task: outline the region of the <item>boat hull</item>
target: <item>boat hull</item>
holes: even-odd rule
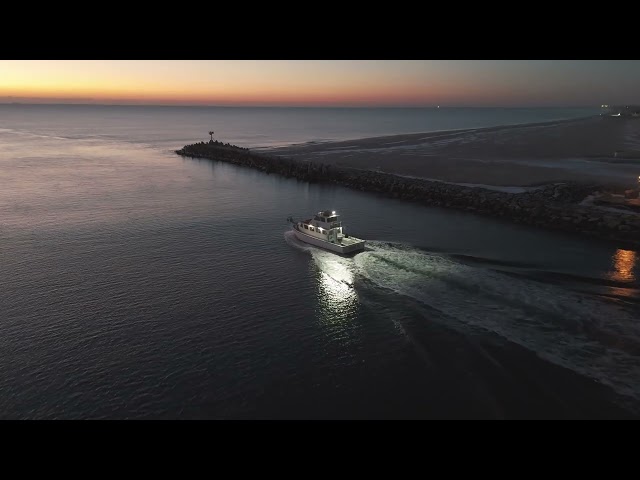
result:
[[[337,253],[346,254],[364,250],[365,246],[365,241],[363,240],[350,237],[350,241],[354,243],[346,244],[332,243],[301,232],[294,227],[293,231],[297,239],[303,242]]]

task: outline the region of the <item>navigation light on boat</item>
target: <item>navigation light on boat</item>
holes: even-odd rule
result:
[[[337,213],[334,211],[332,211],[332,215],[335,215]]]

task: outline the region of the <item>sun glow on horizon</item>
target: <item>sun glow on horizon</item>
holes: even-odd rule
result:
[[[63,102],[162,104],[288,106],[514,106],[529,104],[553,104],[565,99],[564,104],[579,103],[583,105],[600,104],[600,98],[612,98],[604,90],[621,91],[640,80],[640,67],[630,76],[628,63],[619,62],[628,72],[622,79],[613,74],[606,85],[604,81],[612,62],[599,66],[602,71],[587,84],[571,77],[573,70],[584,78],[584,69],[597,67],[597,63],[546,61],[360,61],[295,61],[243,60],[237,61],[145,60],[95,61],[73,60],[47,61],[26,60],[22,61],[0,61],[0,102]],[[604,92],[595,92],[597,86]],[[636,101],[631,98],[622,103]]]

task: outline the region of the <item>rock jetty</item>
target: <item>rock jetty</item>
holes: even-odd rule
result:
[[[603,191],[603,187],[595,184],[559,183],[544,186],[521,193],[510,193],[416,178],[409,178],[380,172],[356,169],[256,153],[244,148],[218,142],[203,142],[183,147],[175,153],[186,157],[203,158],[230,163],[311,183],[327,183],[431,206],[450,208],[496,217],[515,222],[549,229],[576,233],[612,241],[632,247],[640,247],[640,212],[631,209],[606,207],[583,201]]]

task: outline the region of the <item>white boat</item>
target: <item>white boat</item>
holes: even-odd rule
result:
[[[365,246],[365,240],[344,234],[339,215],[334,211],[319,211],[313,218],[301,221],[295,221],[290,217],[287,219],[293,224],[292,229],[297,239],[306,243],[338,253],[345,254],[364,250]]]

